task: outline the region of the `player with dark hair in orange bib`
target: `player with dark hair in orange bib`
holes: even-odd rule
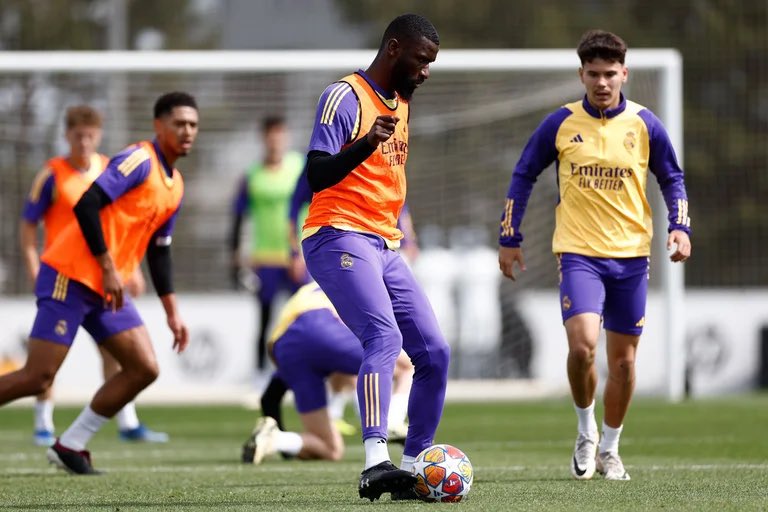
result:
[[[363,345],[363,357],[358,376],[358,394],[366,458],[358,489],[360,498],[378,499],[382,493],[390,493],[394,499],[415,497],[413,490],[416,480],[411,471],[416,456],[431,444],[442,414],[450,352],[427,298],[397,249],[403,234],[396,226],[406,195],[405,165],[408,154],[409,101],[415,91],[429,76],[429,65],[436,60],[440,41],[434,26],[421,15],[405,14],[393,19],[384,32],[379,50],[369,68],[351,74],[328,86],[320,97],[308,154],[307,179],[314,194],[304,226],[302,246],[308,270],[331,301],[340,317]],[[391,463],[387,442],[388,412],[391,400],[393,369],[402,348],[410,357],[415,369],[408,407],[409,427],[400,468]]]
[[[195,99],[187,93],[175,92],[162,95],[154,105],[155,139],[131,145],[112,158],[106,169],[85,192],[73,208],[77,222],[70,222],[44,252],[36,286],[38,312],[30,334],[27,362],[23,368],[0,378],[0,404],[38,393],[48,388],[68,352],[80,324],[120,363],[121,370],[105,382],[79,416],[48,451],[49,461],[74,474],[95,474],[86,445],[103,424],[157,378],[159,370],[148,332],[130,298],[124,295],[124,283],[133,273],[146,253],[153,284],[166,312],[168,325],[174,336],[173,347],[181,353],[189,342],[188,330],[179,313],[172,284],[170,246],[172,232],[183,195],[183,183],[180,172],[172,166],[178,158],[189,154],[198,132],[198,113]]]
[[[74,220],[73,207],[82,195],[106,167],[109,161],[108,157],[97,152],[102,137],[102,117],[96,110],[86,104],[67,108],[65,120],[65,136],[70,149],[69,154],[50,159],[36,177],[25,204],[20,225],[20,244],[24,262],[32,283],[36,281],[40,267],[40,261],[37,245],[37,228],[41,222],[45,226],[43,248],[47,249],[66,226]],[[55,443],[53,416],[53,385],[37,396],[34,411],[34,443],[40,446],[49,446]],[[167,434],[150,430],[138,420],[134,402],[129,402],[116,416],[120,437],[125,440],[156,442],[164,442],[168,440]],[[97,344],[103,363],[103,373],[106,380],[119,371],[119,364],[102,346]],[[133,298],[143,293],[145,284],[141,271],[138,267],[125,285]]]

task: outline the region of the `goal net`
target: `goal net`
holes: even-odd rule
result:
[[[47,158],[67,151],[63,135],[63,113],[67,106],[86,102],[103,112],[105,123],[104,153],[112,154],[128,143],[152,137],[152,104],[161,93],[182,89],[196,95],[200,108],[200,135],[192,154],[177,163],[185,176],[186,192],[182,216],[174,236],[175,283],[179,292],[219,293],[227,291],[229,262],[226,243],[236,182],[248,164],[261,156],[260,120],[268,114],[284,114],[291,130],[293,149],[304,153],[310,135],[317,99],[327,84],[371,62],[373,51],[270,52],[12,53],[0,56],[0,289],[5,296],[28,292],[17,244],[18,216],[31,182]],[[544,346],[523,307],[529,292],[557,293],[557,271],[551,248],[557,190],[554,169],[545,170],[535,188],[522,228],[528,269],[516,283],[501,280],[495,257],[498,221],[513,168],[528,137],[549,111],[584,94],[576,72],[579,62],[574,50],[487,51],[443,50],[432,67],[429,81],[414,94],[410,126],[407,199],[422,246],[421,256],[413,265],[424,282],[453,348],[452,378],[537,378],[536,362]],[[633,50],[627,59],[631,77],[624,89],[628,97],[652,109],[665,122],[676,148],[680,151],[679,56],[670,50]],[[681,298],[682,276],[667,267],[658,248],[650,285],[672,304]],[[664,233],[666,209],[653,192],[659,189],[652,178],[649,187],[655,212],[657,236]],[[680,344],[679,328],[665,327],[666,344]],[[670,397],[679,383],[668,383]],[[554,362],[564,375],[563,359]],[[551,323],[560,323],[556,316],[545,319]],[[681,310],[665,310],[668,317]]]

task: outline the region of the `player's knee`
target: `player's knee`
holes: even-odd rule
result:
[[[609,368],[609,372],[611,373],[611,377],[621,382],[630,382],[634,379],[635,371],[634,373],[635,363],[634,358],[625,357],[619,358],[613,361]]]
[[[435,344],[434,350],[430,350],[430,354],[433,360],[433,365],[445,373],[446,377],[450,361],[451,349],[447,342],[443,340],[441,342]]]
[[[148,386],[156,380],[159,375],[159,367],[155,359],[150,361],[144,361],[135,367],[132,372],[135,376],[136,380],[144,386]]]
[[[587,344],[576,344],[569,349],[569,357],[576,362],[583,365],[592,365],[595,360],[596,351],[595,348]]]
[[[439,339],[429,344],[428,349],[420,352],[412,356],[412,361],[417,372],[422,372],[427,371],[432,374],[440,376],[447,379],[448,367],[449,367],[451,350],[449,345],[443,339]]]
[[[25,371],[25,386],[29,395],[39,395],[47,391],[52,386],[55,376],[55,371],[47,368],[40,369],[37,369],[33,371]]]
[[[328,452],[327,460],[335,462],[340,461],[343,457],[344,453],[344,449],[343,444],[339,446],[332,446]]]

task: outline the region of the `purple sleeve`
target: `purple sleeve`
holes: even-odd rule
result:
[[[564,107],[546,117],[529,139],[513,172],[505,203],[505,207],[501,217],[499,244],[506,247],[519,247],[523,239],[520,227],[531,192],[538,177],[558,156],[556,141],[557,133],[562,123],[572,112]]]
[[[332,155],[338,153],[343,145],[351,141],[356,134],[355,129],[360,129],[358,122],[359,110],[357,97],[349,84],[345,82],[336,82],[327,87],[320,97],[318,105],[312,133],[309,144],[308,151],[321,151]]]
[[[113,157],[103,173],[95,181],[113,201],[145,181],[151,169],[151,158],[144,148],[136,146],[131,146]]]
[[[248,180],[247,176],[243,176],[239,183],[233,205],[233,212],[237,217],[241,217],[247,213],[249,205],[248,198]]]
[[[645,123],[648,130],[650,151],[649,158],[649,169],[655,174],[668,210],[668,231],[679,230],[690,234],[690,218],[688,214],[688,201],[684,181],[683,171],[678,164],[675,152],[668,135],[660,120],[650,111],[645,109],[638,114]]]
[[[156,242],[155,243],[160,246],[165,246],[170,245],[173,232],[175,225],[182,203],[180,203],[178,207],[167,221],[163,225],[158,228],[153,237]]]
[[[37,224],[44,215],[53,202],[53,195],[55,183],[53,175],[49,174],[41,186],[37,183],[33,184],[32,190],[28,196],[25,202],[22,213],[22,218],[26,221],[32,224]],[[39,192],[35,189],[39,187]]]
[[[289,210],[289,218],[292,223],[296,224],[298,221],[298,215],[304,205],[311,202],[313,194],[308,182],[306,164],[297,181],[296,186],[292,195]]]

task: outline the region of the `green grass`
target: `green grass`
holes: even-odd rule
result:
[[[31,445],[31,410],[26,408],[0,408],[0,510],[79,510],[126,511],[250,510],[287,511],[455,508],[468,511],[517,510],[718,510],[768,510],[768,394],[670,405],[659,401],[637,400],[632,406],[622,439],[622,455],[633,480],[629,482],[608,482],[599,477],[585,483],[571,480],[568,465],[575,435],[575,415],[568,401],[448,404],[436,441],[456,445],[467,453],[475,467],[475,482],[467,500],[457,505],[392,502],[386,496],[375,504],[357,498],[356,485],[364,454],[357,438],[350,438],[344,461],[337,463],[268,460],[258,467],[238,463],[241,445],[255,420],[254,413],[235,407],[140,407],[140,417],[154,428],[168,431],[173,437],[168,445],[135,445],[119,442],[112,422],[90,444],[95,466],[109,472],[101,477],[73,477],[48,467],[42,450]],[[59,428],[65,427],[79,411],[61,408],[55,412]],[[390,450],[397,464],[400,455],[395,445]],[[289,415],[289,425],[297,426],[296,415]]]

